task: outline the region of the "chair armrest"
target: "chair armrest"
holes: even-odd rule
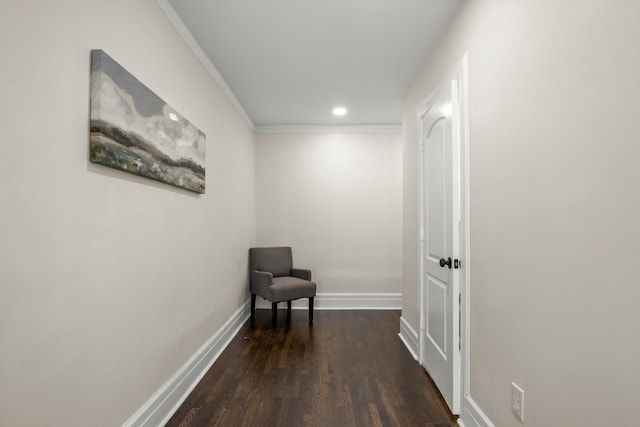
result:
[[[291,276],[305,280],[311,281],[311,270],[307,269],[296,268],[292,268],[290,271]]]
[[[272,284],[273,278],[273,274],[269,272],[255,270],[251,271],[250,282],[250,289],[252,293],[265,297],[268,295],[268,289]]]

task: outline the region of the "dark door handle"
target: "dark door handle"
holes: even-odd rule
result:
[[[440,259],[439,262],[440,267],[443,267],[448,266],[449,269],[453,268],[452,267],[452,261],[451,257],[448,257],[446,261],[445,259]]]

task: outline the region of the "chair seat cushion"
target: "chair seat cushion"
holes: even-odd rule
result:
[[[316,294],[316,282],[304,280],[295,277],[285,276],[283,277],[273,277],[273,283],[269,288],[272,297],[270,301],[274,302],[287,301],[300,298],[305,298],[314,297]]]

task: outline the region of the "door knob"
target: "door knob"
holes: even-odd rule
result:
[[[453,268],[452,267],[452,261],[451,257],[448,257],[446,261],[445,259],[440,259],[439,262],[440,267],[443,267],[448,266],[449,269]]]

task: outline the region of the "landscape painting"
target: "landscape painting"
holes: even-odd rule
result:
[[[125,171],[200,193],[205,193],[205,135],[197,128],[129,73],[102,50],[91,50],[90,137],[90,161],[99,164]]]

